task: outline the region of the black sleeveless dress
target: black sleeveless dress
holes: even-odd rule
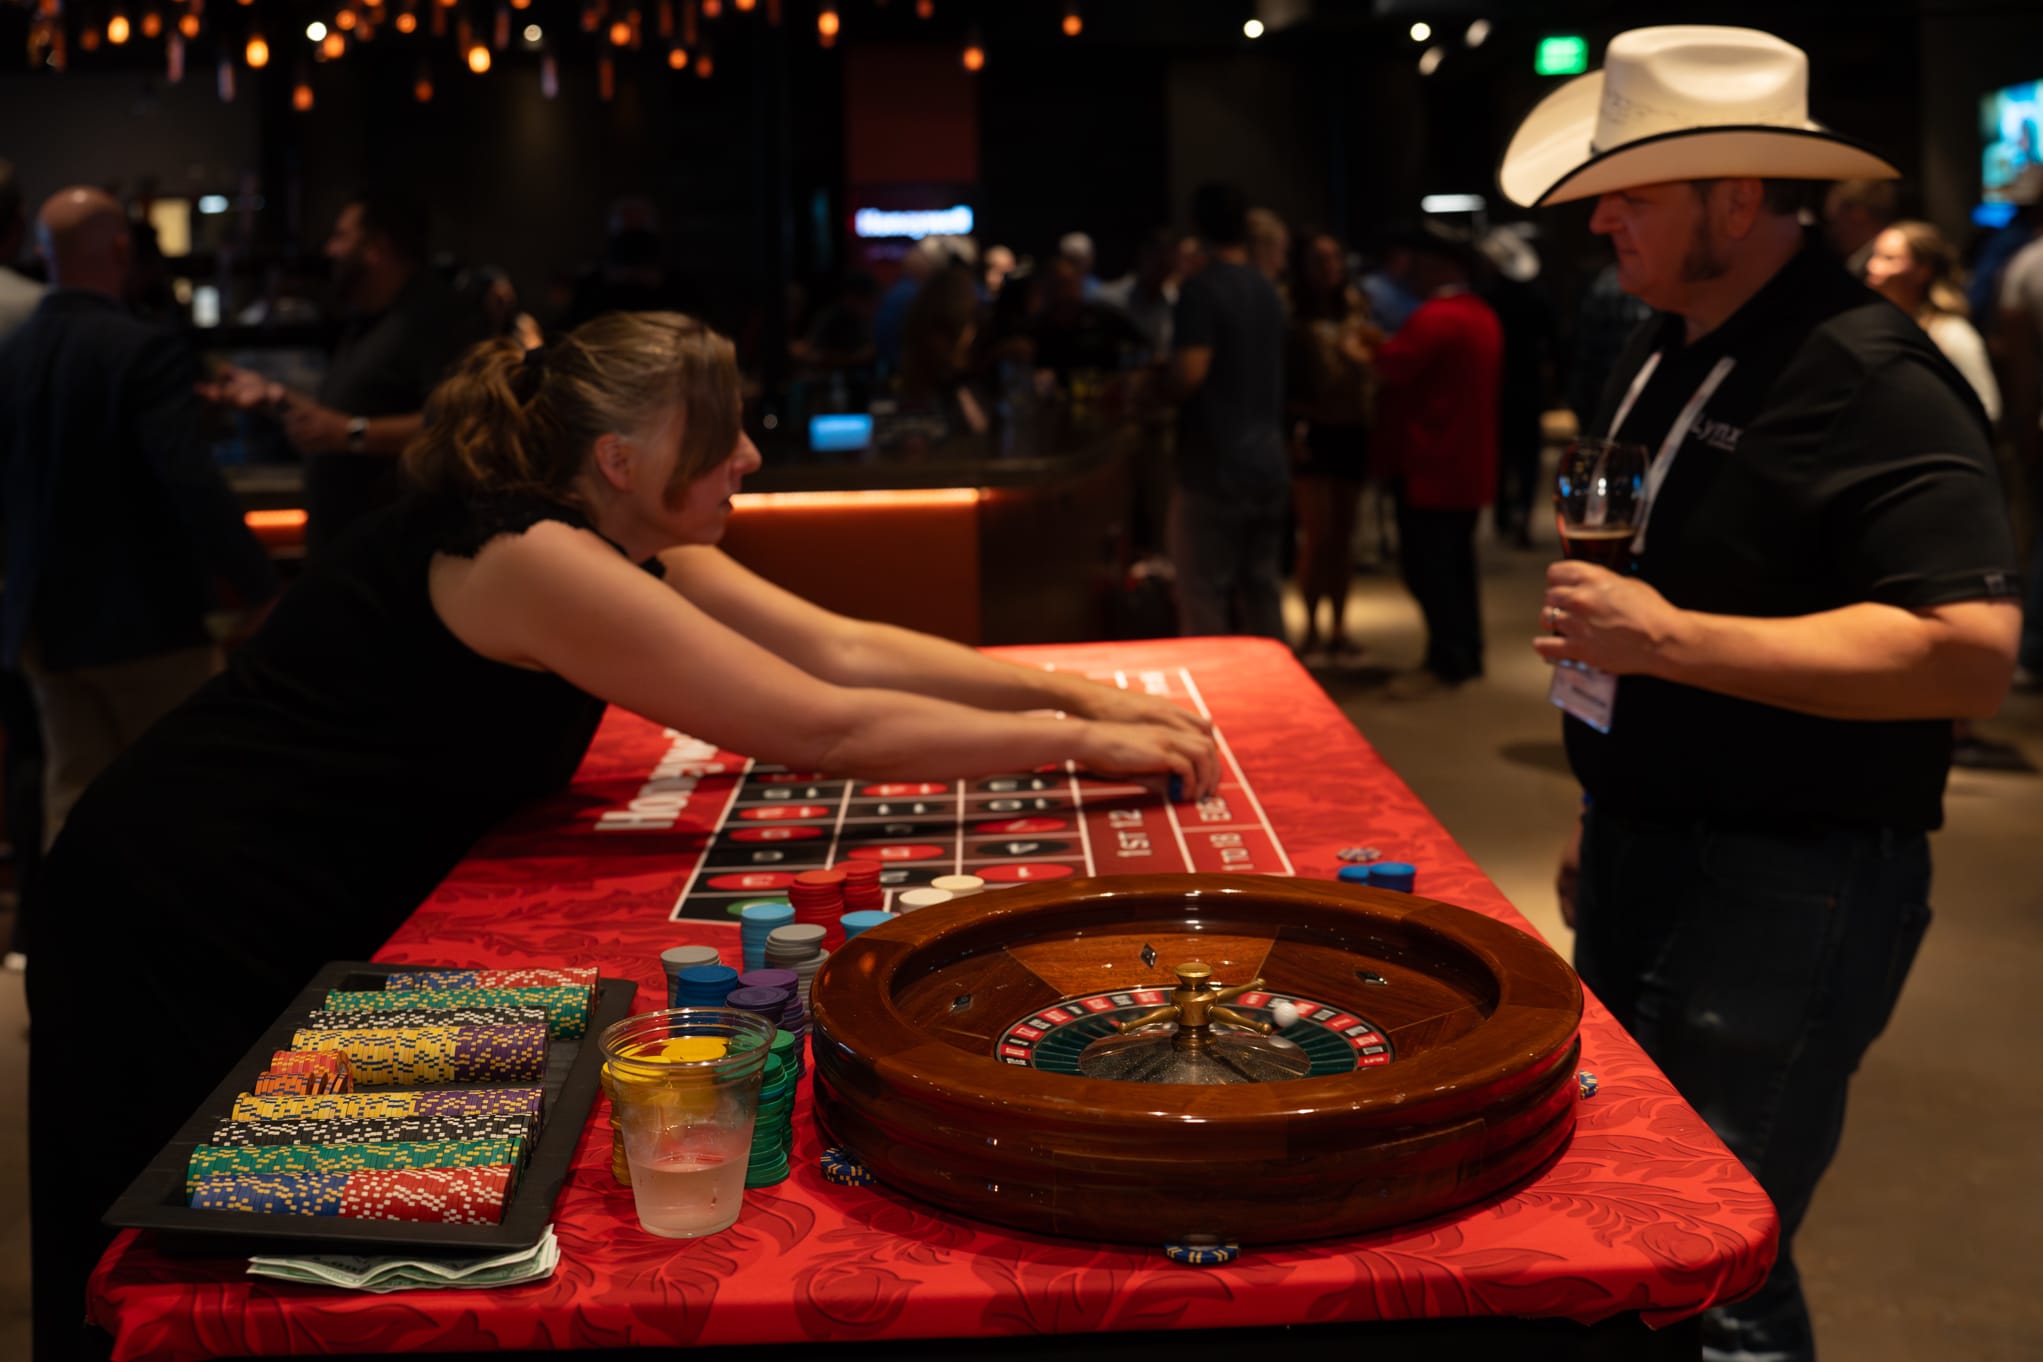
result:
[[[442,625],[427,596],[428,565],[436,552],[472,556],[490,539],[550,518],[589,528],[578,512],[534,498],[506,496],[468,504],[416,497],[362,521],[293,587],[227,669],[124,753],[82,796],[44,867],[27,979],[31,1016],[31,1146],[39,1316],[48,1275],[74,1325],[84,1289],[77,1268],[101,1243],[91,1224],[326,960],[368,958],[485,832],[523,803],[564,786],[585,754],[605,704],[556,676],[494,662],[471,651]]]

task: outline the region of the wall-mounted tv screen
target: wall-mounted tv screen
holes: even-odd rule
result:
[[[1981,135],[1984,146],[1982,164],[1982,200],[1989,202],[2006,202],[2009,190],[2023,170],[2031,166],[2043,166],[2043,79],[2006,87],[1985,96],[1981,102]]]

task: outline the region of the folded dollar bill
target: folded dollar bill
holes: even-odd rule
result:
[[[417,1289],[509,1286],[546,1278],[554,1272],[560,1257],[557,1241],[550,1225],[541,1240],[532,1247],[482,1259],[467,1258],[445,1259],[331,1255],[251,1257],[247,1274],[268,1279],[377,1293]]]

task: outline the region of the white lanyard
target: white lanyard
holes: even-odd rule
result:
[[[1634,556],[1643,553],[1646,543],[1646,531],[1652,507],[1694,422],[1703,407],[1736,365],[1734,357],[1726,356],[1718,360],[1682,409],[1667,433],[1646,474],[1637,529],[1630,546]],[[1608,434],[1613,440],[1662,359],[1662,352],[1656,350],[1642,366],[1632,381],[1611,422]]]
[[[1662,352],[1655,350],[1642,365],[1632,381],[1613,418],[1606,433],[1607,438],[1615,440],[1618,432],[1647,383],[1655,372],[1662,358]]]

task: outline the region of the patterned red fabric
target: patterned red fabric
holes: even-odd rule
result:
[[[749,1191],[739,1223],[722,1235],[685,1243],[639,1232],[630,1191],[611,1179],[607,1108],[598,1103],[555,1212],[562,1266],[550,1281],[511,1288],[367,1295],[249,1280],[241,1262],[167,1259],[131,1231],[117,1240],[92,1280],[91,1313],[115,1338],[114,1358],[179,1362],[208,1356],[792,1343],[1502,1315],[1595,1321],[1626,1311],[1662,1325],[1756,1288],[1776,1252],[1777,1218],[1764,1193],[1593,998],[1583,1024],[1583,1064],[1601,1078],[1565,1155],[1518,1192],[1461,1214],[1357,1238],[1249,1253],[1226,1269],[1176,1268],[1154,1250],[1045,1239],[952,1217],[883,1189],[835,1187],[817,1172],[818,1135],[798,1110],[792,1176],[777,1188]],[[644,1010],[664,999],[659,950],[695,941],[736,949],[736,925],[667,921],[667,912],[720,803],[707,795],[668,832],[595,833],[597,817],[630,804],[674,738],[636,717],[612,711],[571,789],[493,833],[406,924],[379,958],[460,967],[592,965],[638,982]],[[1419,892],[1523,926],[1523,921],[1434,818],[1278,644],[1227,639],[1006,650],[1015,659],[1075,669],[1188,667],[1301,876],[1332,878],[1341,846],[1367,844],[1419,867]]]

